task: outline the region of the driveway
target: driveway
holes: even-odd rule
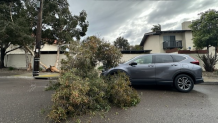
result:
[[[168,86],[158,86],[160,87],[152,86],[135,86],[136,90],[137,90],[141,97],[141,102],[135,107],[130,108],[126,110],[117,108],[112,108],[110,112],[105,114],[105,118],[102,118],[102,116],[97,116],[90,119],[89,115],[80,117],[84,122],[92,121],[94,123],[102,123],[106,122],[111,123],[176,123],[199,123],[197,122],[206,123],[214,123],[218,122],[218,85],[195,85],[194,90],[189,93],[181,93]],[[27,123],[31,122],[40,123],[47,122],[46,118],[47,112],[52,103],[51,102],[51,97],[52,91],[44,91],[45,86],[50,82],[46,80],[37,80],[15,79],[0,79],[0,123],[15,123],[13,122],[22,123]],[[69,122],[73,122],[70,119]]]

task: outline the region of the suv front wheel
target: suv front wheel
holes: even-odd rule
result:
[[[189,92],[193,89],[194,85],[193,79],[189,76],[185,74],[180,74],[182,75],[179,75],[176,77],[174,81],[174,85],[177,90],[181,92]]]

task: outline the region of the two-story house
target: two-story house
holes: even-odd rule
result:
[[[151,53],[165,53],[169,51],[169,50],[174,51],[176,51],[178,48],[183,49],[193,49],[192,32],[190,28],[188,27],[191,23],[191,21],[187,21],[182,23],[182,30],[174,30],[160,31],[145,33],[139,45],[144,47],[144,50],[152,50]],[[174,49],[176,50],[173,50]]]

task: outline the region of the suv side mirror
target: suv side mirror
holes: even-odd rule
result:
[[[128,65],[134,66],[132,65],[137,65],[137,63],[135,62],[133,62]]]

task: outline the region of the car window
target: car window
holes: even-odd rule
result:
[[[171,55],[173,58],[174,63],[175,62],[179,62],[187,58],[184,58],[186,57],[175,55]]]
[[[152,62],[152,55],[146,55],[148,56],[143,56],[139,57],[132,62],[136,62],[138,64],[151,64]]]
[[[168,63],[173,62],[173,60],[171,56],[169,55],[155,55],[155,63]]]

